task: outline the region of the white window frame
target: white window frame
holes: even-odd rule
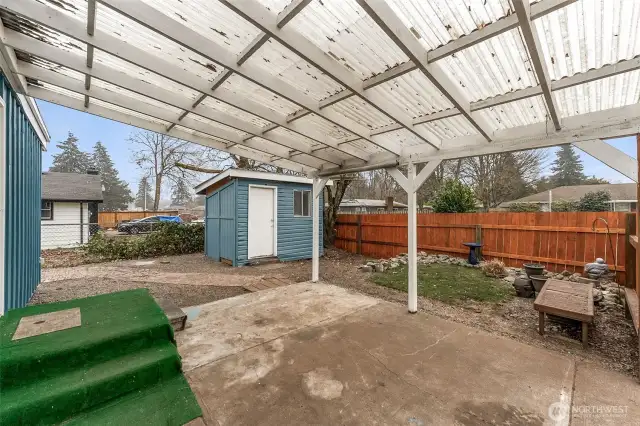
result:
[[[40,220],[43,221],[50,221],[54,219],[54,202],[49,200],[41,200],[41,213]],[[49,217],[42,217],[42,211],[48,209],[43,209],[42,206],[45,202],[50,204],[49,213],[50,211]]]
[[[293,216],[297,218],[312,218],[312,199],[313,195],[311,190],[301,189],[294,189],[293,192]],[[302,210],[302,214],[296,214],[295,209],[295,204],[296,192],[300,192],[302,197],[301,204]],[[306,216],[304,213],[304,193],[308,193],[308,200],[307,205],[308,209],[308,213]]]

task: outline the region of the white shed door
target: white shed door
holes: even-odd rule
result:
[[[275,256],[275,218],[274,214],[275,210],[275,188],[259,187],[250,186],[249,191],[248,214],[248,258],[271,256]]]

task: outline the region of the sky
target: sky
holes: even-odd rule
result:
[[[78,145],[81,150],[91,152],[94,145],[97,141],[101,141],[107,149],[122,179],[128,182],[132,192],[136,191],[141,172],[131,160],[131,153],[127,139],[131,133],[136,131],[135,127],[113,121],[46,102],[38,100],[38,105],[51,136],[51,141],[47,150],[43,155],[43,171],[48,170],[52,163],[53,155],[59,153],[56,143],[67,138],[68,132],[72,132],[79,140]],[[576,149],[583,163],[585,174],[606,179],[613,183],[632,182],[629,179],[585,153]],[[606,141],[608,143],[631,156],[637,158],[635,137],[629,137]],[[555,157],[553,153],[556,148],[550,148],[545,167],[541,170],[543,175],[551,174],[549,166]]]

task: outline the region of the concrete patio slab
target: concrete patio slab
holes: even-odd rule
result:
[[[509,424],[514,425],[547,424],[569,424],[569,417],[549,416],[549,408],[563,403],[570,406],[576,374],[576,364],[573,359],[424,314],[409,315],[403,306],[361,296],[330,285],[302,283],[245,295],[206,305],[207,315],[200,314],[188,334],[179,335],[179,346],[188,370],[187,376],[203,410],[205,423],[211,425],[264,424],[374,424],[445,425]],[[610,392],[599,383],[585,383],[601,395]],[[634,424],[637,418],[618,418],[617,424]],[[620,390],[630,402],[635,394]],[[585,392],[585,403],[592,398]]]

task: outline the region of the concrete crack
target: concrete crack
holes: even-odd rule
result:
[[[457,328],[455,329],[449,333],[438,339],[433,343],[425,347],[414,352],[405,354],[401,354],[401,356],[411,356],[416,355],[421,352],[423,352],[437,345],[442,341],[457,331]]]

